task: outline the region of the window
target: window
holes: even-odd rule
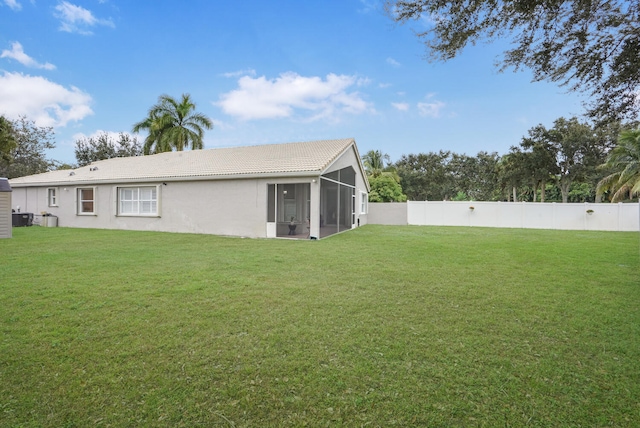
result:
[[[126,187],[118,188],[118,215],[141,216],[153,216],[158,214],[157,187],[153,186],[147,186],[143,187]]]
[[[78,214],[95,214],[95,188],[78,188]]]
[[[360,192],[360,199],[361,197],[360,204],[360,214],[367,214],[368,202],[368,194],[364,192]]]
[[[57,199],[57,188],[48,188],[47,190],[47,194],[48,206],[50,207],[54,207],[58,206]]]

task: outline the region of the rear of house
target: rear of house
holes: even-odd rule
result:
[[[21,206],[23,212],[48,213],[58,216],[58,226],[72,227],[162,231],[256,237],[320,238],[366,224],[369,187],[354,139],[342,139],[270,145],[164,153],[156,155],[105,160],[73,170],[56,171],[11,180],[14,206]]]

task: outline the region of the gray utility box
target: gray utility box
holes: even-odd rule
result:
[[[54,215],[43,215],[41,225],[45,227],[57,227],[58,223],[58,217]]]
[[[33,225],[33,221],[34,215],[33,213],[12,213],[12,225],[15,227],[24,227],[31,226]]]

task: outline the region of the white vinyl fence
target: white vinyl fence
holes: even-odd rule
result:
[[[407,205],[405,224],[417,225],[465,226],[515,228],[585,230],[628,231],[640,231],[640,203],[595,204],[591,203],[573,203],[487,202],[421,201],[409,201]],[[399,218],[391,220],[386,216],[377,216],[378,212],[390,213],[386,204],[373,204],[369,204],[370,211],[370,223],[379,223],[374,220],[381,218],[380,224],[402,224],[403,220]],[[402,210],[396,210],[397,214],[402,216]]]

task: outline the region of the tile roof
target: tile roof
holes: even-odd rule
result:
[[[162,153],[154,155],[111,159],[93,162],[92,164],[72,170],[61,170],[12,179],[10,183],[14,187],[37,185],[71,184],[132,181],[184,179],[225,178],[271,175],[300,175],[306,173],[320,174],[335,160],[353,144],[355,151],[355,139],[345,139],[235,147]]]

